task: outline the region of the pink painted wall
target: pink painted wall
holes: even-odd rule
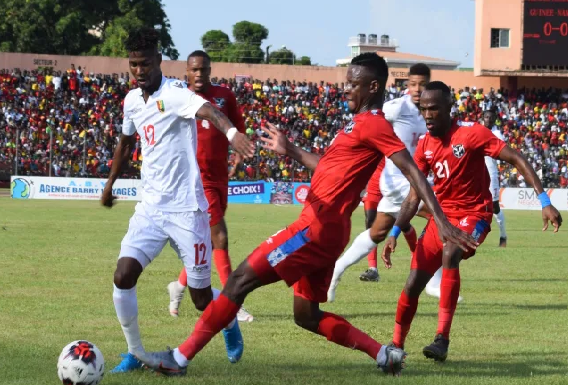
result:
[[[509,71],[520,70],[522,62],[522,29],[523,0],[476,0],[475,43],[475,74],[480,75],[483,70],[494,70]],[[491,48],[491,28],[506,28],[510,29],[509,40],[510,45],[509,48]]]
[[[317,82],[322,81],[336,83],[344,83],[346,68],[278,65],[227,63],[212,63],[212,73],[214,77],[223,78],[229,78],[238,75],[247,75],[260,80],[272,79],[285,80],[308,81]],[[76,66],[86,67],[89,72],[108,74],[125,72],[129,71],[127,59],[119,58],[79,56],[45,55],[9,53],[0,53],[0,68],[9,69],[17,68],[24,69],[34,69],[40,67],[52,67],[56,70],[64,71],[70,68],[72,63]],[[474,86],[481,88],[499,87],[499,77],[474,77],[473,71],[452,71],[432,70],[433,79],[440,80],[457,89],[467,86]],[[165,75],[183,78],[185,71],[185,61],[167,61],[162,62],[162,68]],[[395,79],[405,79],[408,75],[408,69],[391,68],[388,83],[394,83]]]

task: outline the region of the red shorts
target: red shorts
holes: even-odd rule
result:
[[[214,226],[220,223],[224,216],[227,209],[228,203],[228,187],[223,185],[204,185],[205,196],[209,204],[208,212],[210,221],[210,227]]]
[[[433,218],[430,218],[424,230],[417,243],[416,249],[412,256],[411,269],[422,270],[433,274],[442,266],[443,246],[442,242],[439,237],[437,226]],[[448,216],[448,220],[455,226],[464,231],[470,234],[481,244],[491,230],[490,225],[493,217],[493,213],[478,213],[464,216]],[[462,259],[467,259],[475,255],[475,250],[470,250],[463,255]]]
[[[370,210],[376,210],[378,204],[382,198],[382,194],[380,190],[379,183],[380,177],[385,164],[384,158],[379,164],[377,168],[368,182],[365,195],[362,200],[365,206],[365,211]]]
[[[323,223],[318,220],[300,217],[296,222],[275,234],[253,251],[247,260],[261,281],[265,284],[273,283],[283,279],[290,286],[294,285],[294,295],[301,297],[313,302],[323,303],[327,301],[327,293],[331,281],[336,260],[341,254],[349,241],[350,229],[350,224],[340,223]]]

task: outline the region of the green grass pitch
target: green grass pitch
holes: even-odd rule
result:
[[[436,364],[422,357],[421,349],[432,341],[437,324],[437,300],[423,296],[406,345],[408,366],[399,379],[385,377],[365,354],[336,346],[295,326],[292,315],[292,291],[281,283],[257,290],[247,299],[245,306],[255,317],[255,322],[241,326],[245,342],[245,353],[240,363],[232,366],[227,360],[222,337],[218,336],[191,362],[186,378],[166,379],[147,371],[118,375],[106,374],[102,384],[208,384],[453,384],[568,384],[568,312],[567,307],[568,243],[565,228],[558,234],[541,232],[542,223],[539,212],[506,211],[509,241],[507,249],[498,249],[498,229],[490,234],[476,256],[463,264],[461,269],[463,302],[458,307],[453,326],[449,358],[445,364]],[[111,210],[104,209],[96,202],[74,201],[18,201],[0,197],[0,385],[57,384],[56,364],[61,348],[74,339],[86,339],[96,344],[104,354],[107,371],[119,362],[118,354],[125,350],[125,342],[112,304],[112,276],[121,240],[126,231],[134,204],[121,202]],[[322,305],[323,309],[340,314],[381,342],[390,342],[397,300],[409,269],[409,252],[402,239],[391,271],[380,270],[380,283],[359,282],[358,276],[365,268],[366,260],[347,271],[338,290],[336,303]],[[169,316],[166,285],[177,277],[181,264],[169,246],[145,272],[138,284],[140,320],[143,341],[147,350],[163,350],[167,345],[175,347],[190,333],[199,314],[186,295],[177,320]],[[227,218],[230,235],[230,252],[235,267],[263,240],[295,219],[301,208],[263,205],[230,205]],[[353,216],[352,238],[363,229],[363,214],[360,208]],[[425,222],[419,219],[414,222],[420,232]],[[214,273],[214,285],[218,285],[218,276]]]

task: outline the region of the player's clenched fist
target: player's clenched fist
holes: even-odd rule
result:
[[[112,188],[105,188],[102,195],[101,199],[101,203],[103,206],[111,208],[113,206],[114,200],[118,198],[112,194]]]

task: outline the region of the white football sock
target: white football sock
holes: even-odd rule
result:
[[[333,280],[339,279],[347,268],[355,264],[367,256],[377,245],[370,237],[370,230],[366,230],[357,236],[349,248],[336,262],[333,275]]]
[[[130,289],[125,290],[117,288],[114,284],[113,300],[118,319],[121,325],[128,347],[129,353],[135,354],[144,354],[145,352],[141,340],[138,322],[138,310],[136,286]]]
[[[500,238],[505,238],[506,240],[507,236],[505,226],[505,219],[504,214],[502,209],[498,214],[494,214],[494,217],[499,226],[500,234]]]
[[[173,356],[175,360],[180,366],[185,367],[187,366],[189,362],[187,358],[180,352],[178,348],[175,348],[173,351]]]
[[[213,294],[213,300],[216,300],[219,296],[221,293],[221,291],[217,289],[212,287],[211,289]],[[237,323],[237,318],[235,317],[227,326],[225,329],[231,329],[234,325],[236,321]]]
[[[440,289],[441,282],[442,276],[442,267],[440,267],[435,273],[432,277],[430,281],[428,282],[427,286],[433,289]]]

